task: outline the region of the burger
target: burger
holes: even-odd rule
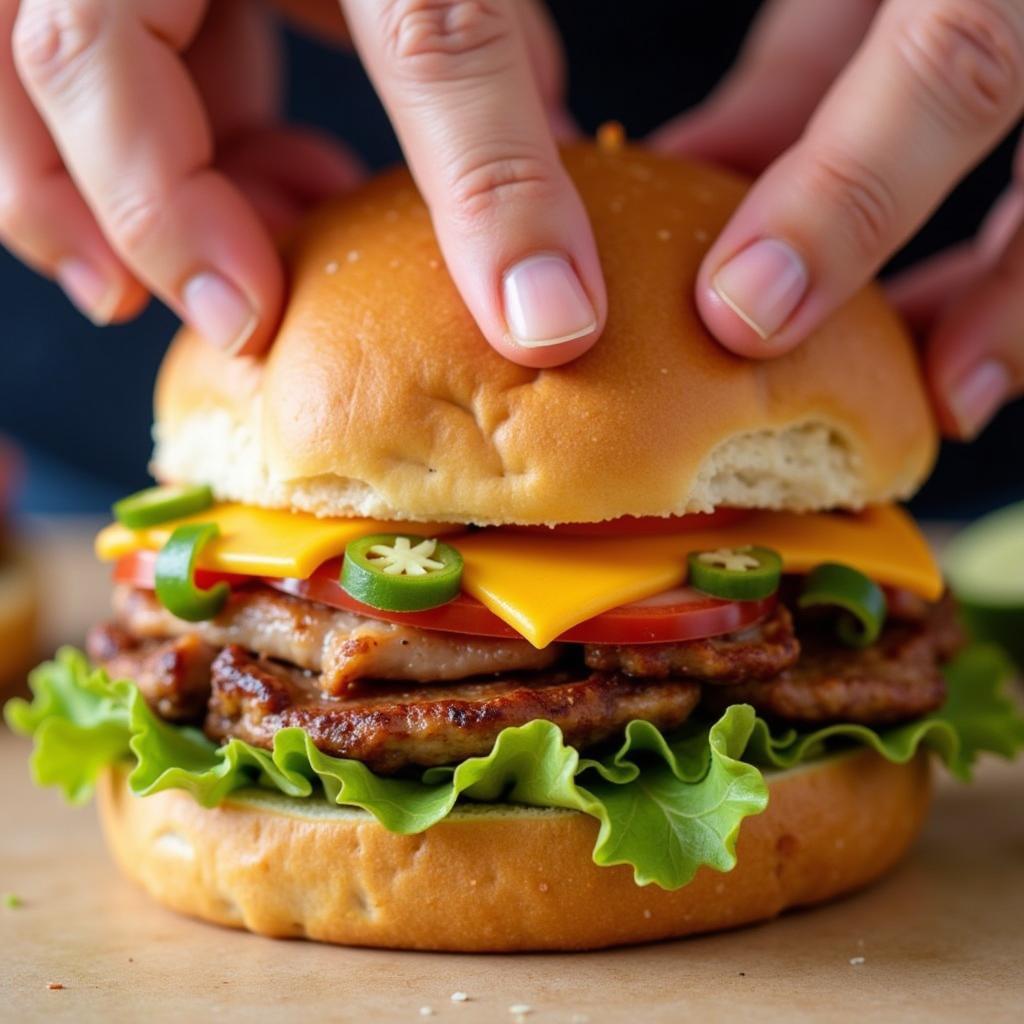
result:
[[[37,655],[36,640],[37,596],[35,579],[23,554],[19,551],[10,521],[10,514],[15,488],[20,472],[20,461],[13,445],[0,436],[0,692],[24,680],[25,672]]]
[[[706,248],[744,194],[742,180],[621,145],[578,145],[563,154],[593,223],[609,292],[608,326],[598,346],[568,367],[537,370],[507,363],[485,343],[447,275],[425,207],[405,169],[387,173],[313,216],[288,247],[293,293],[273,348],[265,359],[230,359],[184,330],[169,349],[156,386],[154,488],[120,501],[95,550],[114,567],[113,614],[88,636],[87,655],[67,648],[32,674],[33,701],[8,704],[9,724],[35,737],[34,776],[79,801],[96,792],[105,835],[118,865],[159,901],[188,915],[268,935],[391,948],[480,951],[598,948],[728,928],[845,894],[881,876],[907,851],[927,813],[930,753],[963,778],[982,749],[1010,755],[1024,743],[1024,724],[1000,689],[1006,665],[993,649],[966,648],[927,541],[897,502],[914,492],[934,461],[937,437],[910,339],[877,288],[862,290],[797,351],[770,362],[743,361],[715,344],[686,295]]]

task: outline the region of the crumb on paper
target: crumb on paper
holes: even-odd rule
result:
[[[469,999],[468,993],[461,991],[456,991],[451,994],[450,999],[452,1003],[458,1003],[467,1002]]]
[[[850,965],[857,966],[861,965],[865,963],[865,956],[854,956],[856,957],[851,957],[849,961]]]
[[[521,1017],[525,1016],[533,1012],[533,1008],[530,1004],[521,1003],[508,1006],[508,1012],[513,1015]]]
[[[63,983],[50,981],[47,985],[47,990],[55,991],[64,990],[65,987]]]
[[[431,1016],[435,1014],[435,1010],[430,1005],[424,1005],[419,1008],[419,1015],[424,1017]]]
[[[9,892],[3,895],[3,904],[6,909],[12,910],[21,908],[24,906],[24,902],[20,896],[13,892]]]

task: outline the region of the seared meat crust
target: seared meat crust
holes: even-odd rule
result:
[[[703,706],[717,711],[735,703],[751,703],[763,716],[800,725],[814,725],[843,721],[875,725],[893,724],[915,718],[941,707],[947,690],[938,666],[954,654],[964,640],[956,621],[952,602],[947,600],[934,607],[925,621],[919,623],[899,622],[887,626],[877,644],[859,651],[839,646],[820,629],[804,636],[802,653],[797,663],[771,679],[704,689]]]
[[[461,683],[453,686],[367,686],[342,698],[324,698],[306,674],[254,658],[238,646],[229,646],[220,653],[212,666],[212,692],[205,730],[211,738],[222,740],[235,736],[259,747],[270,748],[276,731],[293,725],[305,729],[320,750],[336,756],[358,759],[379,773],[391,773],[410,765],[444,765],[489,752],[502,729],[543,718],[560,726],[568,744],[581,749],[617,735],[632,718],[644,719],[667,731],[684,723],[700,697],[698,684],[681,681],[635,683],[619,675],[548,672]]]
[[[139,639],[114,623],[95,626],[88,634],[86,647],[90,660],[104,667],[112,679],[127,678],[136,683],[148,703],[165,719],[172,721],[196,720],[205,712],[210,690],[210,670],[218,651],[194,634],[168,639]]]
[[[693,678],[708,682],[734,682],[739,679],[769,679],[796,662],[800,653],[800,646],[793,631],[792,619],[787,609],[780,604],[767,619],[743,631],[723,636],[677,643],[620,646],[608,645],[585,645],[584,658],[588,667],[600,671],[621,672],[628,676],[654,679]]]
[[[136,636],[156,638],[195,635],[219,648],[231,644],[320,673],[319,686],[326,694],[341,695],[363,678],[441,682],[487,674],[546,669],[555,662],[563,650],[558,644],[539,651],[525,640],[485,638],[418,629],[368,618],[261,587],[237,591],[222,611],[212,621],[187,623],[163,609],[152,592],[123,586],[115,589],[114,608],[119,624]]]

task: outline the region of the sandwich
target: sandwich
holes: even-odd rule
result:
[[[702,255],[744,193],[742,179],[626,146],[578,144],[563,154],[593,222],[610,297],[607,328],[597,347],[569,366],[539,370],[509,364],[485,343],[447,275],[425,207],[405,169],[392,170],[313,215],[287,247],[292,294],[274,346],[265,359],[230,359],[184,329],[168,349],[155,392],[154,488],[120,501],[95,550],[113,569],[113,608],[89,635],[86,654],[67,648],[32,674],[33,701],[8,704],[9,725],[34,737],[33,773],[77,802],[96,794],[106,839],[120,868],[163,904],[195,917],[272,936],[391,948],[475,951],[584,949],[670,938],[750,923],[847,893],[880,877],[906,853],[927,814],[932,760],[965,779],[982,750],[1010,756],[1024,745],[1024,724],[1003,688],[1008,666],[996,649],[967,646],[928,543],[898,502],[910,496],[931,468],[938,442],[911,339],[877,287],[863,289],[796,351],[774,361],[750,362],[727,353],[706,332],[689,297]]]

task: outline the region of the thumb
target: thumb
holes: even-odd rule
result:
[[[697,302],[708,327],[730,350],[753,357],[777,356],[797,345],[827,316],[876,273],[881,264],[910,236],[965,172],[1009,129],[1024,103],[1024,8],[1011,0],[939,0],[925,5],[912,0],[889,0],[860,50],[826,97],[801,140],[774,163],[758,181],[706,257],[697,280]]]

